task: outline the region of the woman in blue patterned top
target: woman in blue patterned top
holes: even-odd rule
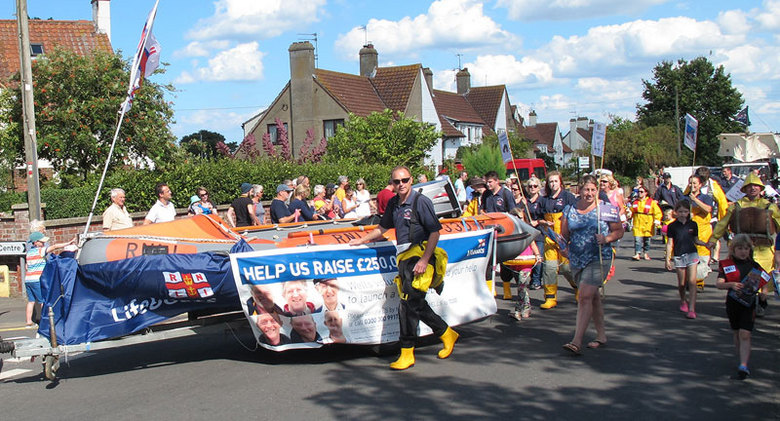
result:
[[[603,216],[599,219],[599,207],[601,207],[601,215],[607,215],[615,212],[604,212],[613,206],[603,201],[597,206],[599,185],[595,176],[585,175],[579,183],[580,198],[576,203],[564,208],[560,233],[568,243],[567,252],[575,281],[579,288],[579,299],[575,333],[572,340],[563,347],[576,355],[581,355],[582,338],[592,318],[597,333],[596,338],[586,345],[590,348],[598,348],[606,345],[607,341],[604,324],[604,313],[599,291],[606,275],[609,271],[612,257],[612,249],[610,244],[622,238],[624,231],[619,219],[613,218],[615,222],[607,222]],[[601,260],[598,256],[601,251]]]

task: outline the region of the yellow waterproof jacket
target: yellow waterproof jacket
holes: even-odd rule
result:
[[[464,217],[476,216],[479,215],[479,210],[480,206],[479,199],[478,197],[474,197],[468,204],[465,210],[462,215]]]
[[[631,203],[633,226],[632,232],[635,237],[651,237],[654,233],[654,226],[661,223],[662,213],[658,205],[657,201],[648,197],[643,200],[639,199]]]
[[[780,210],[776,205],[771,203],[766,199],[759,197],[751,201],[745,196],[737,202],[728,207],[725,215],[716,225],[712,236],[712,240],[716,240],[722,238],[725,234],[728,228],[728,226],[737,205],[743,208],[754,207],[758,207],[762,209],[768,209],[771,215],[771,217],[777,228],[780,228]]]
[[[701,208],[694,205],[691,209],[691,220],[697,224],[698,228],[698,238],[703,242],[707,242],[712,233],[711,217],[712,217],[710,212],[706,212]],[[697,251],[700,256],[708,256],[711,254],[709,249],[705,247],[697,245]]]
[[[443,283],[443,277],[446,272],[448,257],[446,251],[439,247],[435,248],[433,256],[436,265],[428,264],[424,273],[420,275],[415,275],[412,283],[412,287],[421,291],[426,291],[431,288],[436,288]],[[411,246],[405,251],[398,255],[397,259],[399,266],[402,261],[415,257],[421,258],[423,255],[428,242],[424,241],[421,245],[416,244]],[[393,279],[398,287],[401,298],[404,299],[404,294],[402,288],[403,283],[400,274]]]
[[[719,219],[723,219],[727,211],[728,201],[720,185],[716,182],[709,178],[707,185],[709,188],[709,194],[713,196],[714,201],[717,205],[718,209],[717,215],[712,215],[717,217]],[[683,194],[687,196],[690,192],[690,187],[688,186],[685,190]]]

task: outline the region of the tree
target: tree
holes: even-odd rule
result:
[[[58,48],[33,62],[33,70],[38,156],[51,162],[54,167],[66,180],[73,176],[84,180],[105,162],[116,127],[119,107],[125,96],[129,79],[129,65],[119,54],[96,52],[84,57]],[[170,85],[158,85],[146,80],[136,95],[132,108],[127,112],[115,147],[111,167],[151,160],[158,168],[163,167],[175,156],[175,139],[169,128],[173,115],[170,105],[164,98],[164,92],[174,90]],[[8,124],[0,137],[0,149],[12,152],[13,160],[18,163],[23,161],[23,134],[21,128],[21,99],[16,90],[4,90],[0,120]],[[14,77],[18,85],[19,74]]]
[[[213,159],[220,156],[217,146],[220,142],[224,143],[232,154],[237,148],[237,142],[231,142],[225,143],[225,137],[218,133],[206,130],[199,130],[201,131],[182,137],[179,143],[182,148],[190,154],[201,159]]]
[[[521,158],[533,158],[533,140],[525,138],[513,131],[508,131],[507,133],[512,154],[514,159]],[[482,144],[498,147],[499,143],[497,134],[492,133],[482,137]]]
[[[386,109],[382,113],[374,112],[366,117],[361,117],[351,114],[343,127],[339,127],[335,135],[328,140],[325,160],[330,162],[342,159],[371,164],[378,163],[392,163],[414,167],[419,166],[427,153],[436,142],[440,135],[432,125],[406,118],[402,112],[395,112]]]
[[[465,148],[462,152],[462,163],[472,176],[481,176],[490,171],[496,171],[501,179],[506,173],[506,168],[502,158],[502,155],[497,145],[482,144],[475,150]]]
[[[613,170],[617,174],[629,177],[644,176],[648,174],[650,170],[665,165],[674,165],[678,163],[678,158],[676,154],[676,139],[674,129],[667,125],[662,125],[647,127],[640,123],[636,123],[619,117],[614,117],[607,128],[607,135],[605,143],[605,167]],[[597,157],[594,166],[599,167],[602,161]]]
[[[684,117],[687,112],[699,121],[696,160],[696,164],[719,165],[723,159],[716,155],[720,145],[716,135],[725,132],[743,132],[742,126],[734,120],[734,116],[743,106],[743,99],[741,93],[733,87],[730,77],[721,66],[716,67],[704,57],[699,57],[688,62],[681,59],[675,64],[665,61],[657,65],[653,70],[653,77],[651,81],[643,80],[644,90],[642,95],[647,104],[637,106],[637,115],[638,121],[648,127],[659,125],[674,127],[679,123],[681,134],[684,129]],[[675,121],[675,96],[678,100],[680,121]],[[689,149],[683,161],[691,162]]]

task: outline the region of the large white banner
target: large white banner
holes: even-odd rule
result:
[[[374,245],[355,247],[343,245],[302,247],[231,254],[231,263],[235,281],[244,310],[259,344],[269,349],[280,350],[317,347],[331,343],[379,344],[397,341],[399,336],[398,308],[400,295],[392,279],[397,275],[396,248],[392,243],[379,243]],[[444,279],[444,289],[440,295],[430,289],[427,295],[428,304],[451,326],[478,320],[496,312],[495,300],[485,281],[485,274],[493,252],[493,229],[442,236],[438,245],[448,253],[449,261]],[[421,322],[419,335],[431,334],[430,328]]]

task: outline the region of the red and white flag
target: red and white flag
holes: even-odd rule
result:
[[[127,112],[131,108],[134,97],[137,91],[141,86],[143,78],[150,76],[159,65],[161,47],[152,33],[152,29],[159,1],[157,0],[152,11],[149,14],[145,23],[136,53],[131,68],[130,82],[126,98],[121,107],[121,112]]]

